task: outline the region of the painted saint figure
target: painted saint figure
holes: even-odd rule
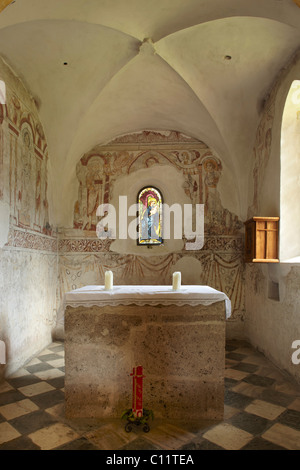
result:
[[[161,228],[161,197],[158,191],[154,188],[147,188],[141,192],[139,196],[140,214],[140,223],[139,244],[158,244],[162,243]]]
[[[157,200],[153,197],[149,197],[147,207],[144,211],[142,217],[142,238],[147,239],[159,239],[159,216]]]

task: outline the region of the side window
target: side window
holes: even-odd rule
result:
[[[286,99],[282,120],[281,135],[281,151],[280,160],[281,168],[280,197],[280,261],[300,262],[300,209],[299,205],[300,197],[300,101],[300,80],[295,80],[292,84]]]

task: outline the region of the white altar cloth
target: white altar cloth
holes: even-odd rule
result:
[[[215,302],[225,301],[226,320],[231,316],[231,302],[226,294],[209,286],[195,285],[182,285],[179,291],[174,291],[171,285],[158,286],[152,285],[114,285],[112,290],[105,290],[105,287],[100,285],[91,285],[76,289],[65,294],[64,303],[65,308],[68,306],[75,307],[84,306],[88,307],[97,306],[102,306],[131,305],[133,304],[141,306],[146,305],[172,305],[181,306],[186,305],[195,306],[200,304],[205,305],[209,305]]]

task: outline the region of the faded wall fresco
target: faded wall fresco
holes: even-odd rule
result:
[[[264,105],[261,113],[261,117],[257,129],[252,153],[253,163],[253,170],[252,174],[253,184],[253,190],[252,203],[250,202],[248,210],[248,219],[256,215],[262,215],[261,212],[263,187],[266,183],[266,170],[269,164],[273,145],[276,158],[280,158],[280,149],[275,145],[279,146],[280,138],[278,140],[278,135],[274,135],[274,123],[276,100],[280,85],[280,79],[278,78],[269,94],[264,101]],[[276,141],[274,145],[274,137],[276,137]]]
[[[181,141],[181,134],[176,134],[177,141],[172,132],[165,140],[178,146],[178,149],[167,149],[119,150],[111,151],[107,149],[97,148],[83,156],[77,167],[77,176],[79,183],[78,199],[74,209],[74,228],[95,231],[97,222],[96,212],[98,205],[109,202],[114,184],[119,176],[129,174],[141,168],[147,168],[154,165],[170,165],[176,167],[185,176],[184,191],[189,197],[192,203],[204,203],[206,212],[206,229],[208,233],[227,235],[237,234],[241,228],[241,224],[237,217],[222,207],[221,201],[217,188],[222,169],[221,161],[213,155],[211,151],[204,143],[196,141],[193,148],[186,148],[180,149],[188,139]],[[152,132],[152,144],[156,144],[155,138],[160,134]],[[145,146],[149,146],[150,139],[148,132]],[[125,136],[120,141],[125,144]],[[137,142],[141,144],[141,140],[137,138]]]
[[[78,181],[78,198],[74,205],[74,230],[60,233],[58,244],[59,256],[61,298],[66,291],[90,284],[104,284],[104,271],[111,269],[114,273],[114,284],[170,284],[174,270],[179,268],[186,272],[182,282],[186,284],[203,284],[210,285],[227,293],[232,301],[233,311],[232,320],[242,320],[244,309],[243,225],[237,216],[223,207],[218,187],[219,180],[222,174],[222,162],[205,144],[176,132],[164,132],[145,131],[119,138],[104,147],[96,147],[82,157],[77,166],[76,172]],[[172,184],[180,184],[188,202],[205,204],[205,244],[201,250],[189,252],[183,249],[160,254],[157,252],[128,254],[115,252],[111,240],[99,240],[96,236],[95,229],[99,218],[95,215],[99,204],[110,202],[117,193],[120,178],[125,177],[150,167],[155,169],[156,180],[161,182],[160,186],[163,191],[166,178],[160,169],[175,168],[178,172],[178,180]],[[59,322],[63,323],[61,307]],[[194,264],[193,271],[190,267],[191,259]]]
[[[44,134],[41,124],[36,118],[15,95],[10,93],[8,87],[7,94],[7,106],[2,105],[2,123],[1,136],[3,141],[0,156],[0,164],[2,168],[0,179],[0,197],[9,201],[11,226],[29,229],[35,232],[51,235],[51,229],[49,223],[47,193],[47,168],[48,152]],[[4,149],[7,157],[4,162],[3,157]]]
[[[5,341],[7,349],[7,365],[3,374],[8,375],[24,364],[24,362],[51,341],[51,334],[56,322],[57,290],[57,237],[49,225],[47,190],[47,169],[48,153],[46,139],[34,102],[18,78],[0,61],[0,78],[6,83],[6,104],[0,104],[0,199],[1,221],[0,270],[1,288],[0,313],[0,339]]]
[[[272,136],[272,129],[274,114],[274,103],[271,102],[271,104],[264,113],[257,131],[255,145],[253,149],[254,162],[253,175],[253,200],[252,204],[249,208],[248,214],[249,218],[260,213],[260,209],[259,196],[261,192],[265,174],[265,171],[268,164],[271,150]]]

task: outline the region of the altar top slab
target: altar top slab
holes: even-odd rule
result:
[[[188,305],[192,306],[203,305],[209,305],[215,302],[225,301],[226,320],[231,314],[231,302],[226,294],[209,286],[197,285],[185,285],[181,286],[180,290],[174,291],[171,285],[156,286],[154,285],[114,285],[112,290],[106,290],[104,285],[90,285],[67,292],[64,299],[64,306],[78,307],[79,306],[103,306],[108,305],[112,306],[121,305],[129,305],[133,304],[141,306],[146,305],[175,305],[179,306]]]

